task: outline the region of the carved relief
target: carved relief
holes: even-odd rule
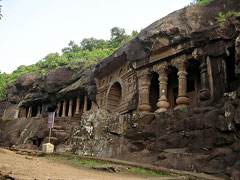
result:
[[[126,63],[121,66],[107,75],[102,77],[98,80],[102,83],[101,84],[100,88],[98,88],[97,100],[98,104],[101,109],[106,109],[115,112],[123,113],[128,111],[128,104],[132,99],[136,91],[136,75],[126,62]],[[119,96],[121,90],[121,101],[117,102],[116,98]],[[118,82],[120,84],[116,87],[112,85]]]

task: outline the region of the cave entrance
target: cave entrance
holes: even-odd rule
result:
[[[65,116],[68,117],[69,105],[69,101],[71,100],[67,100],[66,105],[66,107]]]
[[[198,100],[198,95],[199,89],[201,85],[200,74],[199,66],[199,62],[198,62],[194,60],[189,60],[188,63],[187,74],[188,72],[187,79],[187,95],[189,99],[189,106],[195,106],[197,104]]]
[[[238,78],[235,73],[235,47],[233,47],[228,49],[229,51],[229,55],[226,59],[226,74],[227,78],[225,79],[227,79],[226,84],[226,92],[231,92],[237,90],[237,89],[239,86],[239,82]]]
[[[76,110],[76,104],[77,98],[72,98],[72,117],[74,117]]]
[[[63,102],[61,102],[59,112],[59,117],[62,117],[63,109]]]
[[[116,109],[120,103],[122,98],[122,88],[119,82],[115,82],[111,87],[109,92],[108,95],[107,101],[108,103],[107,109],[110,111],[112,111]]]
[[[55,106],[51,106],[47,108],[47,111],[50,112],[55,112],[57,108],[57,106],[53,105]]]
[[[36,105],[34,106],[32,106],[32,112],[31,117],[36,117],[38,112],[38,106]]]
[[[159,76],[158,73],[155,72],[151,74],[151,80],[150,91],[149,100],[151,108],[151,112],[153,112],[157,110],[157,104],[159,97],[159,79],[158,81]]]
[[[45,138],[41,138],[35,137],[36,138],[32,138],[32,141],[35,146],[40,147],[44,139]]]
[[[174,109],[177,106],[176,101],[176,100],[178,96],[178,78],[177,73],[178,71],[176,67],[171,66],[169,67],[168,80],[168,87],[167,98],[169,102],[170,106],[170,109]]]
[[[91,110],[91,105],[92,103],[90,99],[88,97],[87,107],[87,111]]]

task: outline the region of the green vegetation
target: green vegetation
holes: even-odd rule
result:
[[[4,91],[5,91],[7,83],[6,80],[6,74],[5,73],[3,74],[2,75],[0,71],[0,99],[4,97],[5,95]]]
[[[153,171],[141,168],[132,167],[130,170],[131,172],[136,173],[142,174],[146,176],[150,176],[161,177],[178,177],[178,175],[165,174],[157,173]]]
[[[203,6],[208,4],[213,0],[196,0],[196,5]]]
[[[221,12],[219,13],[219,17],[216,18],[216,19],[218,23],[226,21],[226,19],[232,17],[236,16],[240,16],[240,12],[230,11],[225,14]]]
[[[81,159],[77,157],[72,157],[61,155],[52,154],[48,156],[51,158],[52,158],[60,160],[66,161],[71,164],[77,166],[84,166],[82,165],[89,166],[104,165],[109,164],[101,161],[90,160],[82,159]]]
[[[185,6],[185,8],[189,6],[195,5],[202,6],[206,5],[213,1],[214,0],[194,0],[187,6]]]
[[[64,66],[70,69],[79,69],[79,71],[75,74],[74,74],[73,78],[77,78],[80,74],[82,72],[91,66],[98,63],[101,60],[112,54],[116,49],[122,46],[132,39],[135,38],[138,33],[137,31],[133,31],[131,35],[127,35],[124,29],[117,27],[111,28],[111,36],[110,40],[97,39],[92,37],[90,38],[85,38],[81,41],[80,45],[75,44],[74,41],[70,41],[67,47],[62,49],[62,54],[56,53],[51,53],[46,56],[35,64],[27,66],[23,65],[19,66],[12,74],[0,73],[0,100],[4,98],[6,86],[11,83],[16,81],[19,77],[26,74],[35,73],[39,73],[41,77],[45,76],[48,71],[54,69]],[[84,62],[85,64],[80,70],[78,65],[79,62]]]
[[[69,153],[64,153],[63,155],[59,155],[55,154],[48,155],[46,156],[52,158],[55,160],[59,160],[65,164],[68,163],[71,165],[73,165],[79,167],[85,166],[90,168],[94,166],[109,165],[111,165],[111,163],[107,163],[102,161],[90,160],[82,159],[78,157],[68,156],[73,154]],[[177,177],[180,175],[165,174],[159,173],[149,170],[142,168],[131,167],[127,173],[131,173],[135,175],[137,175],[149,177]]]

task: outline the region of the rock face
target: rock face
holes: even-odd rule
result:
[[[239,179],[240,163],[240,100],[239,62],[240,58],[240,17],[232,17],[221,23],[217,22],[220,11],[224,14],[230,11],[239,11],[240,5],[238,0],[216,0],[204,6],[193,6],[179,10],[152,24],[140,32],[136,38],[120,48],[113,54],[96,65],[82,72],[81,69],[85,64],[79,64],[79,69],[72,70],[64,67],[48,72],[46,76],[42,77],[38,74],[30,74],[22,76],[14,83],[8,86],[7,93],[8,97],[6,101],[0,103],[0,115],[4,116],[5,120],[14,118],[19,107],[29,107],[22,110],[25,118],[17,118],[9,122],[0,123],[0,143],[5,146],[16,146],[20,148],[39,149],[48,139],[47,118],[45,118],[48,111],[55,111],[57,105],[55,125],[52,131],[51,143],[55,145],[57,152],[66,152],[70,151],[76,154],[103,157],[112,157],[162,166],[170,168],[203,172],[223,177],[227,179]],[[95,108],[89,111],[89,100],[95,103]],[[30,118],[30,113],[35,114],[35,118]],[[43,104],[43,108],[37,108],[39,104]]]
[[[237,92],[225,94],[225,102],[220,103],[217,107],[199,107],[144,115],[140,114],[129,114],[121,115],[117,113],[110,113],[104,110],[91,111],[85,112],[81,118],[73,118],[65,119],[57,118],[51,141],[56,147],[56,152],[73,152],[76,154],[103,157],[112,157],[144,163],[148,163],[169,168],[203,172],[220,176],[225,178],[234,177],[240,170],[240,160],[238,156],[240,152],[240,133],[238,116],[240,104],[240,90],[236,91]],[[42,143],[47,142],[48,130],[46,124],[46,119],[40,119],[34,118],[30,119],[22,118],[11,121],[7,124],[1,138],[5,146],[16,145],[23,148],[22,144],[28,144],[28,148],[34,149],[38,146],[36,140],[40,140],[39,149]]]
[[[7,97],[9,102],[16,104],[26,105],[30,104],[34,102],[37,103],[42,102],[55,104],[56,100],[61,97],[68,94],[66,93],[73,92],[79,90],[86,91],[90,94],[94,94],[89,97],[95,99],[96,89],[96,85],[93,78],[92,73],[93,69],[90,68],[83,72],[79,73],[83,67],[85,63],[80,63],[78,69],[71,69],[64,67],[59,68],[49,71],[46,75],[42,77],[41,75],[37,73],[33,74],[29,74],[22,76],[14,83],[10,84],[7,88],[7,93],[6,91]],[[77,85],[73,85],[74,82]],[[62,96],[58,96],[58,92],[60,95]]]

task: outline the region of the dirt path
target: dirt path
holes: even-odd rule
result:
[[[130,180],[145,179],[147,178],[132,177],[125,174],[118,174],[96,171],[90,169],[82,168],[77,168],[48,159],[39,157],[35,157],[23,155],[15,154],[17,153],[4,149],[0,149],[0,172],[5,175],[7,174],[12,177],[19,180],[77,180]]]

